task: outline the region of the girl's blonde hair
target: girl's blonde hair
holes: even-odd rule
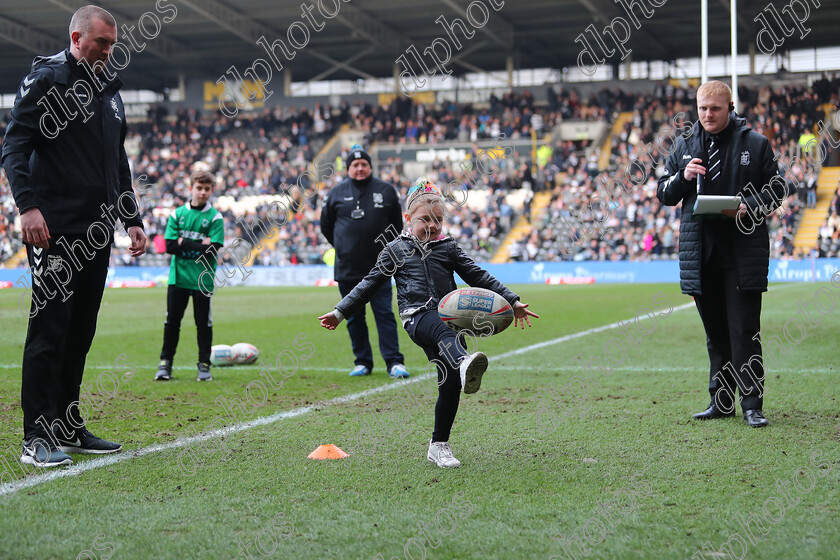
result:
[[[409,213],[413,205],[420,199],[424,197],[431,199],[430,202],[443,202],[443,194],[437,186],[425,177],[420,177],[414,186],[409,189],[406,201],[405,212]]]

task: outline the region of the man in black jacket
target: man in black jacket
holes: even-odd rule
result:
[[[19,89],[3,145],[2,160],[21,219],[21,228],[32,274],[32,299],[22,365],[21,402],[24,414],[24,439],[21,462],[46,467],[72,463],[67,453],[111,453],[121,450],[121,445],[98,438],[87,430],[79,405],[80,388],[86,357],[94,337],[97,317],[104,289],[116,219],[122,220],[131,239],[130,254],[135,257],[144,253],[146,240],[131,184],[131,174],[124,146],[126,132],[125,113],[118,90],[122,83],[104,68],[117,37],[116,22],[110,13],[94,5],[78,9],[70,21],[70,48],[50,57],[37,57]]]
[[[762,427],[768,424],[762,412],[764,373],[759,331],[762,293],[767,290],[769,261],[769,236],[764,217],[784,201],[787,188],[781,178],[768,139],[750,129],[733,110],[730,88],[721,82],[713,81],[701,85],[697,92],[698,121],[687,138],[679,137],[666,165],[666,173],[659,179],[657,193],[659,200],[666,205],[683,204],[679,241],[681,291],[693,296],[706,332],[710,367],[710,406],[704,411],[693,416],[698,419],[711,419],[734,415],[734,394],[737,386],[745,420],[750,427]],[[692,216],[697,194],[738,195],[742,200],[740,207],[721,216]]]
[[[348,177],[332,188],[324,200],[320,222],[321,231],[335,249],[334,277],[343,298],[375,267],[379,253],[402,231],[403,225],[399,197],[393,185],[372,176],[371,156],[359,145],[353,145],[347,158]],[[404,365],[404,358],[400,351],[396,324],[392,307],[392,289],[390,283],[385,283],[369,301],[377,326],[380,350],[391,378],[408,378],[409,374]],[[347,319],[347,326],[355,359],[355,366],[350,372],[350,376],[362,376],[370,374],[373,367],[373,358],[364,309]]]

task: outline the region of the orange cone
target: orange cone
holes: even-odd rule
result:
[[[325,444],[321,445],[308,455],[308,458],[321,460],[326,459],[340,459],[350,456],[338,447],[332,444]]]

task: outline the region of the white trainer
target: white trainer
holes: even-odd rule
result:
[[[488,358],[483,352],[477,352],[473,354],[466,356],[462,361],[460,365],[460,374],[463,391],[466,394],[471,394],[477,392],[481,385],[482,377],[488,366]]]
[[[450,446],[448,442],[434,442],[430,441],[429,449],[427,455],[428,460],[435,463],[438,467],[445,468],[458,468],[462,463],[454,457]]]

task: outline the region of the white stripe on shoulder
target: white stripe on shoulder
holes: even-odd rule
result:
[[[212,219],[211,221],[222,220],[223,218],[221,213],[217,213]]]

